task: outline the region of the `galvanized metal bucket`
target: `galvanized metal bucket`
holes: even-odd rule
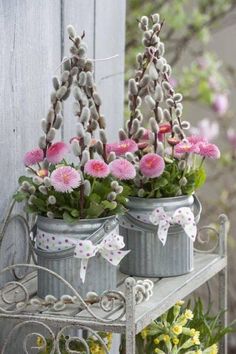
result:
[[[46,268],[57,273],[67,281],[75,288],[74,256],[75,247],[70,247],[69,249],[53,252],[49,252],[42,250],[38,248],[35,248],[35,252],[37,256],[38,265]],[[39,269],[38,272],[37,282],[38,284],[38,290],[37,292],[38,296],[43,298],[47,295],[53,295],[58,298],[65,294],[74,295],[66,285],[61,281],[53,275],[48,272],[44,270]]]
[[[128,214],[120,217],[120,233],[124,238],[126,249],[132,250],[122,261],[120,265],[120,271],[126,274],[144,277],[164,277],[181,275],[193,271],[193,242],[186,234],[183,228],[178,225],[171,225],[169,229],[166,243],[164,247],[157,236],[157,226],[150,224],[145,224],[137,220],[132,219],[133,229],[125,227],[129,218]],[[190,207],[194,214],[196,224],[199,220],[201,211],[201,205],[196,196],[178,196],[180,197],[153,199],[135,198],[131,197],[128,204],[128,208],[131,212],[150,213],[155,209],[162,206],[167,213],[173,214],[176,209],[183,207]]]
[[[103,225],[111,225],[112,228],[116,228],[118,234],[118,223],[116,217],[112,216],[107,218],[93,219],[84,219],[75,224],[71,225],[66,224],[63,220],[55,219],[50,219],[45,217],[39,216],[37,222],[37,229],[41,232],[49,233],[51,235],[55,236],[55,242],[58,235],[62,235],[66,238],[78,240],[90,240],[95,244],[100,243],[104,236],[106,230],[104,230]],[[74,283],[74,286],[82,297],[86,296],[87,292],[92,291],[100,294],[106,290],[116,288],[117,276],[117,268],[104,259],[101,255],[97,254],[89,259],[86,274],[85,282],[83,284],[80,278],[80,271],[81,261],[79,258],[73,257],[73,267],[65,269],[65,274],[72,271],[71,278]],[[56,296],[65,290],[60,281],[52,283],[51,294]],[[48,283],[48,279],[43,279],[48,277],[47,273],[43,272],[39,280],[38,288],[43,288]],[[58,274],[61,270],[62,265],[58,261],[58,263],[53,264],[53,270]],[[42,256],[49,252],[44,252],[39,259],[42,263]],[[52,265],[48,263],[49,270]]]

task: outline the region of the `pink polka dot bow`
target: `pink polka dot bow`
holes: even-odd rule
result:
[[[102,240],[100,244],[94,245],[90,240],[86,240],[80,241],[76,244],[76,256],[81,259],[80,277],[83,283],[85,280],[86,272],[89,258],[93,257],[98,253],[105,259],[113,265],[117,266],[126,254],[127,254],[131,251],[122,251],[121,249],[125,247],[125,244],[122,236],[112,233],[110,233]]]
[[[116,234],[115,231],[112,231],[104,237],[102,241],[98,244],[93,244],[92,240],[84,239],[86,240],[75,239],[77,238],[61,235],[55,236],[40,230],[38,230],[36,240],[36,247],[48,251],[59,251],[67,249],[71,247],[71,246],[75,246],[75,257],[81,258],[80,277],[83,283],[85,280],[86,272],[89,259],[94,256],[98,253],[105,259],[113,265],[117,266],[126,254],[131,251],[122,251],[121,249],[125,247],[125,244],[122,236]]]
[[[184,207],[177,209],[172,216],[166,213],[162,207],[155,209],[152,213],[149,218],[154,225],[158,225],[158,232],[157,232],[159,240],[165,245],[167,239],[168,231],[170,226],[176,224],[182,226],[187,235],[191,240],[195,241],[197,233],[197,229],[193,214],[190,208]]]

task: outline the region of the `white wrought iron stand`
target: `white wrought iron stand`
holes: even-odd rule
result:
[[[137,304],[135,295],[137,278],[129,277],[119,273],[119,282],[116,289],[107,291],[93,304],[84,301],[73,287],[57,274],[45,269],[66,284],[68,288],[73,292],[74,296],[61,299],[54,299],[50,298],[41,299],[37,297],[37,265],[28,263],[10,265],[1,271],[0,275],[11,272],[16,278],[6,283],[0,291],[0,320],[5,318],[14,320],[14,326],[0,346],[0,354],[12,354],[9,350],[9,343],[20,328],[30,326],[31,330],[18,346],[22,346],[25,353],[31,353],[30,340],[36,336],[41,338],[43,345],[47,343],[45,337],[39,330],[47,331],[48,335],[52,340],[53,350],[57,349],[60,354],[59,339],[62,334],[67,334],[70,329],[86,330],[96,336],[98,341],[103,345],[105,353],[110,353],[102,339],[95,331],[100,331],[120,333],[126,335],[126,354],[135,354],[135,336],[155,319],[171,307],[179,300],[190,294],[217,274],[219,275],[219,309],[227,309],[227,252],[226,241],[228,225],[228,218],[223,214],[219,218],[219,230],[208,227],[201,228],[199,235],[203,232],[209,232],[214,233],[216,244],[208,250],[195,251],[194,269],[191,273],[177,277],[154,279],[153,296],[147,301]],[[220,343],[220,354],[227,354],[227,336]],[[0,248],[2,243],[9,219],[9,214],[0,232]],[[76,339],[84,345],[84,352],[90,353],[89,348],[85,340],[81,337]],[[22,279],[15,270],[25,270],[26,268],[31,270]],[[70,348],[70,342],[76,338],[72,336],[66,342],[67,352],[75,353]],[[227,314],[223,313],[221,320],[223,325],[227,326]],[[22,222],[27,223],[26,219],[22,218]]]

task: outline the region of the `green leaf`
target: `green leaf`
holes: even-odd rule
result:
[[[201,187],[205,183],[206,179],[206,172],[204,168],[205,167],[201,167],[200,169],[196,171],[195,178],[195,189],[197,189]]]
[[[18,183],[21,185],[24,181],[25,183],[25,181],[30,183],[31,185],[32,181],[32,177],[22,176],[20,176],[18,180]]]
[[[80,211],[76,209],[72,209],[70,213],[73,217],[78,218],[80,214],[79,212]]]
[[[115,204],[107,200],[102,201],[101,203],[105,210],[106,209],[112,210],[116,208],[116,205],[113,205]]]
[[[37,207],[39,211],[46,212],[47,210],[47,206],[45,200],[43,200],[39,198],[35,197],[37,198],[34,198],[32,202],[34,206],[36,206]]]
[[[72,216],[71,215],[69,212],[65,211],[63,214],[63,220],[68,224],[72,224],[76,222],[76,219]]]
[[[97,202],[95,203],[100,203],[101,199],[101,198],[97,193],[93,193],[89,196],[89,200],[92,201]]]
[[[102,204],[97,203],[93,201],[90,204],[89,208],[87,210],[87,214],[88,218],[95,218],[100,216],[104,211],[104,206],[103,208]]]
[[[21,202],[26,199],[28,198],[29,194],[25,192],[21,191],[16,192],[13,196],[13,197],[17,202]]]

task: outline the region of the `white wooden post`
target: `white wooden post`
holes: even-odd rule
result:
[[[51,78],[61,71],[54,72],[68,51],[69,44],[65,32],[66,26],[70,23],[74,25],[79,33],[85,30],[86,34],[86,41],[89,46],[89,55],[92,59],[105,57],[119,54],[119,58],[108,61],[95,63],[95,74],[104,105],[102,110],[108,123],[108,133],[110,139],[117,139],[117,132],[123,121],[123,82],[124,64],[125,0],[20,0],[0,0],[0,41],[1,45],[0,58],[1,73],[0,78],[0,161],[1,165],[0,212],[0,223],[9,198],[17,186],[18,177],[24,172],[22,158],[24,153],[37,145],[40,132],[40,121],[46,115],[50,102],[50,94],[52,89]],[[65,123],[62,136],[67,142],[75,127],[75,119],[69,106],[71,102],[66,103],[64,109]],[[0,320],[0,348],[4,337],[12,324],[5,319],[4,324]],[[24,354],[19,345],[22,336],[19,332],[19,340],[16,339],[12,346],[12,353]]]

